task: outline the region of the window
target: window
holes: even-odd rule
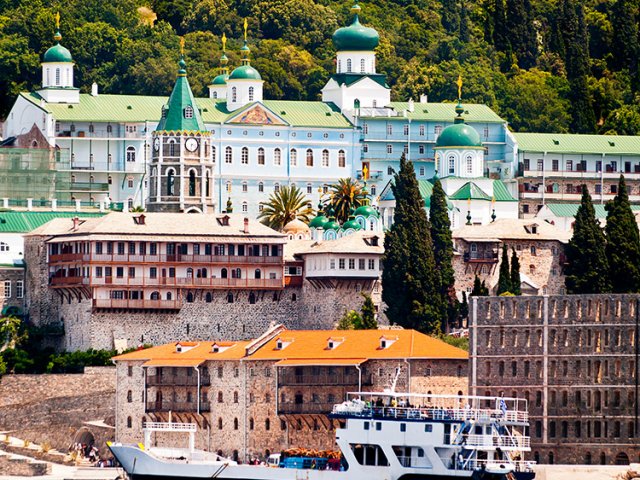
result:
[[[451,154],[448,158],[449,174],[454,174],[455,172],[455,157],[452,155]]]
[[[248,90],[248,99],[250,102],[254,101],[254,87],[250,86]]]
[[[473,160],[471,155],[468,155],[466,158],[466,170],[467,174],[472,174],[473,172]]]
[[[5,281],[4,284],[4,297],[6,298],[10,298],[11,296],[11,281]]]
[[[424,154],[425,152],[425,145],[421,144],[419,146],[419,152],[420,154]]]
[[[225,149],[225,163],[230,164],[232,164],[233,158],[233,154],[232,147],[228,146]]]
[[[279,148],[275,148],[274,151],[273,162],[275,166],[280,166],[281,164],[281,151]]]
[[[313,154],[313,150],[309,149],[307,149],[306,152],[306,165],[309,167],[313,167],[313,161],[314,163]]]
[[[566,171],[572,171],[573,169],[573,161],[571,160],[567,160],[566,163]]]
[[[387,154],[392,154],[393,152],[393,145],[389,144],[387,144]]]
[[[406,135],[404,136],[409,135],[409,124],[405,124],[404,126],[403,124],[403,134]]]
[[[133,177],[128,177],[127,180],[127,184],[129,189],[135,188],[134,187],[134,181]]]
[[[346,158],[344,150],[340,150],[338,153],[338,165],[340,168],[344,168],[346,164]]]
[[[242,192],[247,192],[248,190],[248,186],[247,182],[242,182]]]
[[[366,60],[362,59],[360,61],[360,71],[361,73],[365,73],[365,61]]]
[[[344,258],[340,258],[339,261],[339,269],[344,270],[346,265],[345,260]]]
[[[194,109],[189,105],[185,107],[184,112],[184,118],[189,119],[193,118],[194,114]]]
[[[291,149],[290,154],[290,165],[293,166],[297,166],[297,150],[295,149]]]
[[[264,184],[263,182],[259,182],[258,185],[258,191],[260,192],[264,192]]]
[[[243,213],[247,213],[248,211],[248,205],[246,201],[243,201],[242,204],[242,211]]]
[[[232,95],[231,100],[232,102],[236,102],[237,100],[237,89],[236,87],[232,87]]]
[[[351,73],[352,69],[352,62],[350,58],[348,59],[347,60],[347,73]]]
[[[229,193],[231,193],[232,189],[232,183],[231,181],[227,181],[226,184],[226,191]]]
[[[387,123],[386,129],[387,135],[392,135],[393,133],[393,127],[391,123]]]
[[[279,183],[275,183],[274,186],[274,192],[278,192],[280,191],[280,187]]]
[[[374,270],[375,268],[375,259],[369,259],[368,262],[368,269],[370,270]]]
[[[248,164],[249,162],[248,163],[249,156],[248,147],[243,147],[241,150],[241,164]],[[264,151],[262,148],[263,152],[263,163],[261,164],[264,164]]]
[[[329,167],[329,151],[325,149],[325,150],[322,151],[322,166],[325,167]]]
[[[552,171],[557,172],[559,169],[559,160],[555,159],[553,160],[552,161]]]
[[[126,150],[126,161],[129,162],[135,162],[136,158],[136,152],[135,147],[131,146],[128,146]]]

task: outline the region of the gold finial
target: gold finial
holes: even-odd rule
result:
[[[221,38],[222,44],[222,48],[224,54],[226,51],[226,46],[227,38],[225,33],[224,32]]]
[[[59,12],[56,12],[55,17],[55,21],[56,29],[59,29],[60,27],[60,16]]]
[[[184,37],[181,36],[180,39],[180,52],[183,57],[184,55],[184,49],[185,41]]]
[[[368,177],[369,171],[366,165],[364,165],[362,170],[363,176],[363,178],[365,181],[368,180],[369,176]]]
[[[246,17],[244,20],[244,40],[246,43],[247,39],[247,36],[248,22]]]
[[[458,99],[461,99],[461,95],[463,82],[462,79],[461,75],[459,75],[459,76],[456,83],[458,87]]]

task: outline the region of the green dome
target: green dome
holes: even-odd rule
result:
[[[366,218],[370,217],[371,216],[379,217],[379,214],[376,209],[375,209],[369,205],[363,205],[356,209],[356,210],[354,214],[357,218],[357,216],[362,216]]]
[[[310,229],[311,228],[324,228],[325,226],[329,221],[329,220],[326,216],[322,215],[319,215],[314,218],[313,218],[309,224]]]
[[[342,225],[343,230],[353,229],[354,230],[361,230],[361,225],[352,217],[350,217],[350,219]]]
[[[249,65],[242,65],[233,70],[233,71],[229,77],[229,80],[236,80],[240,79],[245,80],[262,80],[261,76],[257,70]]]
[[[225,74],[220,74],[213,79],[212,84],[215,85],[226,85],[229,76]]]
[[[457,123],[444,129],[438,137],[436,143],[435,148],[466,147],[482,147],[482,145],[479,133],[472,127],[463,123]]]
[[[347,27],[343,27],[339,29],[334,33],[332,38],[334,46],[337,51],[372,51],[379,45],[379,34],[375,29],[363,26],[359,21],[357,13],[351,25]]]
[[[69,50],[62,46],[58,42],[56,44],[48,49],[45,53],[43,59],[43,63],[48,63],[73,62],[73,60]]]
[[[338,231],[340,228],[340,224],[334,219],[335,220],[330,220],[323,226],[324,230],[330,230],[330,229]]]

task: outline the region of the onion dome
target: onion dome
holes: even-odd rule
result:
[[[322,213],[323,209],[322,201],[318,205],[317,216],[311,220],[308,227],[317,229],[320,228],[324,228],[325,224],[330,220]]]
[[[379,45],[379,34],[375,29],[363,26],[359,20],[359,13],[361,9],[356,1],[350,12],[354,13],[354,18],[350,26],[340,28],[334,33],[332,38],[334,46],[337,51],[372,51]]]
[[[254,68],[250,64],[249,53],[250,55],[250,50],[245,39],[243,47],[240,49],[243,54],[242,65],[233,70],[231,74],[228,79],[233,80],[262,80],[260,73]]]
[[[213,85],[226,85],[229,76],[224,74],[220,74],[215,77],[214,78],[212,82]]]
[[[357,216],[362,216],[366,218],[370,217],[371,216],[379,217],[379,213],[376,209],[371,206],[367,204],[359,207],[356,210],[354,214],[357,218]]]
[[[331,217],[328,222],[323,226],[324,230],[333,230],[338,231],[340,228],[340,224],[336,221],[334,217]]]
[[[454,124],[444,129],[438,137],[434,148],[448,148],[463,147],[482,148],[482,144],[479,133],[472,127],[464,123],[464,118],[461,114],[465,111],[459,101],[456,110],[457,116],[454,120]]]
[[[353,208],[349,217],[348,216],[348,221],[343,224],[342,228],[345,230],[353,229],[354,230],[359,230],[362,228],[360,224],[355,220],[355,216]]]
[[[62,37],[58,30],[54,36],[56,44],[48,49],[45,53],[43,59],[43,63],[52,63],[73,62],[73,60],[70,51],[64,47],[59,43]]]

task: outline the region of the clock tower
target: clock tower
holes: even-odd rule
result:
[[[148,210],[154,212],[214,213],[213,176],[214,168],[211,147],[211,134],[206,129],[188,82],[184,57],[182,53],[179,63],[179,68],[176,83],[167,104],[163,106],[160,121],[157,128],[152,134],[152,157],[150,167],[150,192]],[[183,40],[181,44],[183,50]]]

